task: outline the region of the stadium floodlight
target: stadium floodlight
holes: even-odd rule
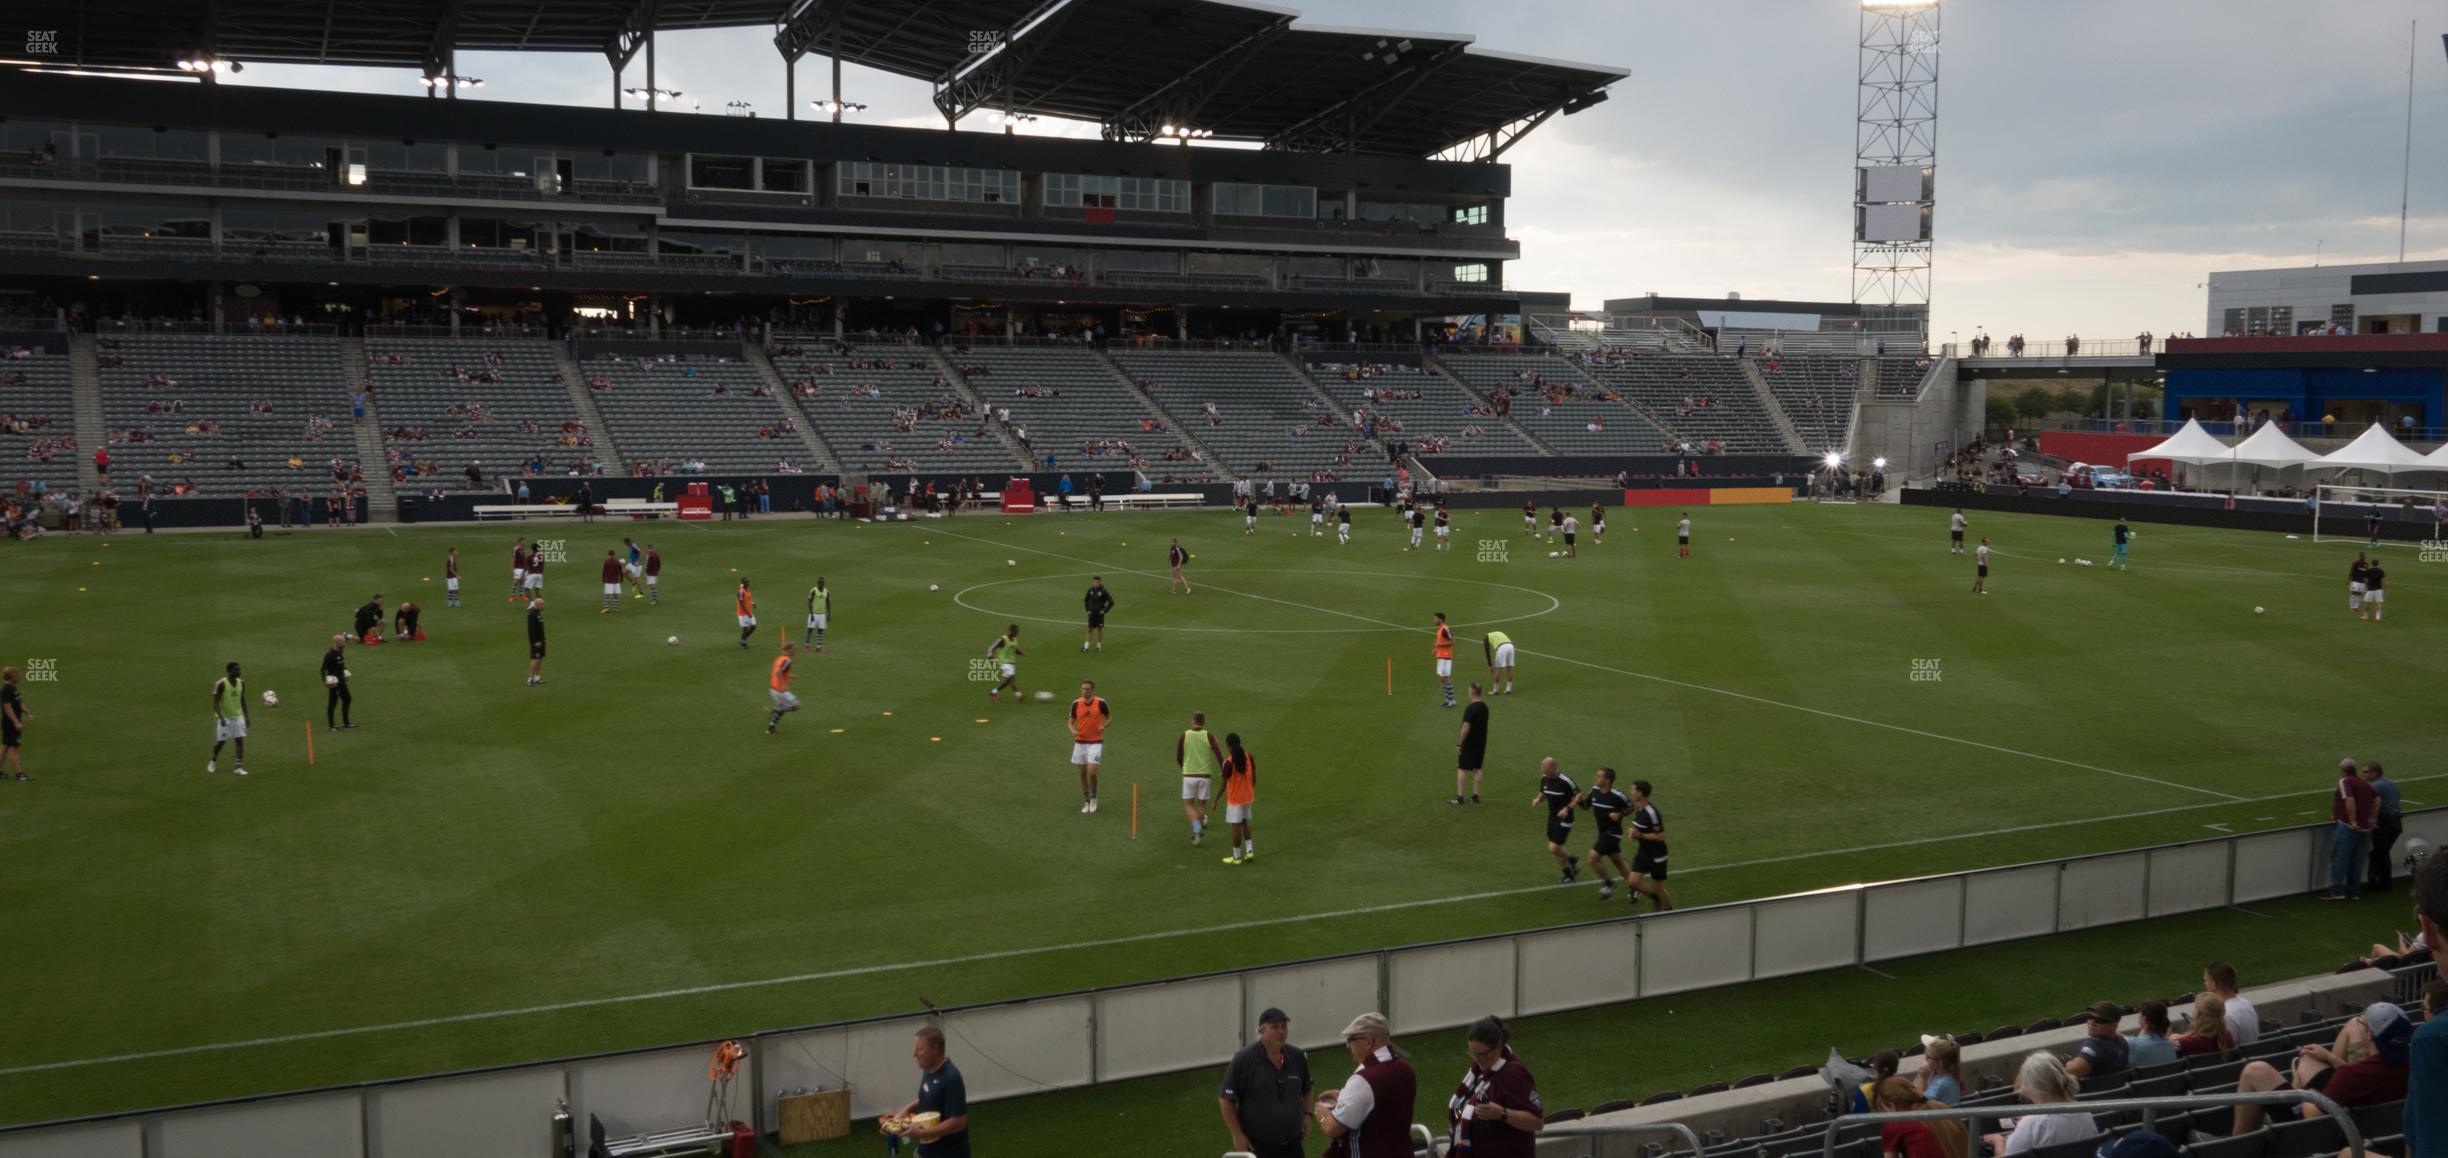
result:
[[[216,72],[225,73],[243,71],[243,67],[236,62],[206,54],[197,56],[182,58],[175,62],[179,70],[201,75]]]
[[[1880,456],[1873,459],[1873,468],[1883,470],[1886,466],[1888,461],[1884,456]]]
[[[859,102],[839,102],[826,99],[810,100],[810,106],[816,110],[829,113],[836,112],[863,112],[870,106]]]
[[[1824,465],[1830,468],[1836,468],[1841,467],[1843,459],[1841,453],[1832,451],[1824,457]]]

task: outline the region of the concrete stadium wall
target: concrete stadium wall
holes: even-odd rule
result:
[[[1943,365],[1931,386],[1917,398],[1863,397],[1859,404],[1854,435],[1847,452],[1856,464],[1882,456],[1888,459],[1891,478],[1916,478],[1933,474],[1941,460],[1935,448],[1942,442],[1958,449],[1985,426],[1986,384],[1978,379],[1966,380]],[[1909,365],[1902,365],[1898,372],[1912,372]]]
[[[1329,1049],[1352,1014],[1382,1009],[1400,1036],[1451,1030],[1489,1012],[1507,1016],[1552,1013],[2302,894],[2325,885],[2331,829],[2323,824],[1522,932],[1381,950],[1127,986],[946,1010],[941,1014],[975,1102],[1221,1065],[1252,1038],[1256,1011],[1275,1005],[1289,1012],[1296,1044]],[[540,1154],[557,1099],[566,1097],[580,1124],[595,1113],[614,1136],[694,1124],[704,1111],[709,1042],[0,1130],[0,1158],[245,1158],[262,1153],[310,1153],[337,1158],[461,1158],[468,1153]],[[910,1036],[928,1015],[916,1013],[747,1036],[732,1113],[765,1133],[779,1124],[778,1097],[787,1088],[849,1088],[856,1118],[898,1108],[913,1094]],[[1704,1128],[1754,1129],[1763,1113],[1797,1124],[1827,1090],[1812,1077],[1627,1113]],[[2266,1016],[2283,1018],[2367,980],[2348,975],[2251,991]],[[2077,1043],[2036,1034],[1966,1051],[1967,1080],[2009,1068],[2024,1051]],[[2448,806],[2408,812],[2404,835],[2448,845]]]
[[[2115,490],[2075,490],[2062,499],[2052,490],[2034,487],[2026,495],[2015,488],[1990,487],[1985,490],[1951,486],[1908,488],[1898,500],[1907,505],[2114,520],[2122,516],[2132,522],[2196,526],[2311,536],[2314,520],[2300,499],[2238,499],[2235,510],[2227,510],[2220,496]],[[2432,526],[2427,515],[2411,516],[2395,510],[2385,517],[2380,529],[2382,537],[2391,541],[2420,542],[2431,538]],[[2346,506],[2347,515],[2332,512],[2325,529],[2339,538],[2359,537],[2364,529],[2362,504]],[[2100,550],[2109,549],[2103,527]]]

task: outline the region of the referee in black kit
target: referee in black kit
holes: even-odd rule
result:
[[[1092,642],[1095,650],[1101,652],[1102,648],[1105,616],[1114,608],[1115,602],[1109,591],[1102,585],[1101,576],[1092,576],[1091,584],[1084,596],[1084,607],[1086,614],[1086,631],[1080,651],[1085,652],[1090,651]]]

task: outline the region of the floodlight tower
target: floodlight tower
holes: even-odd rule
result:
[[[1930,296],[1940,34],[1940,0],[1861,0],[1858,69],[1857,157],[1854,192],[1853,301],[1893,318],[1909,314],[1924,323]]]

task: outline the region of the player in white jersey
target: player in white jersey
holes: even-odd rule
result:
[[[1563,557],[1570,558],[1577,557],[1576,541],[1579,524],[1576,516],[1566,515],[1561,524],[1561,535],[1563,543]]]
[[[1677,525],[1678,549],[1678,558],[1690,558],[1690,552],[1689,548],[1691,527],[1691,521],[1686,513],[1679,517]]]
[[[1950,518],[1950,553],[1960,555],[1964,553],[1964,537],[1967,524],[1967,520],[1961,509],[1957,508]]]
[[[1984,537],[1974,552],[1976,564],[1976,578],[1973,590],[1976,594],[1986,594],[1985,583],[1989,568],[1990,549],[1988,540]]]

